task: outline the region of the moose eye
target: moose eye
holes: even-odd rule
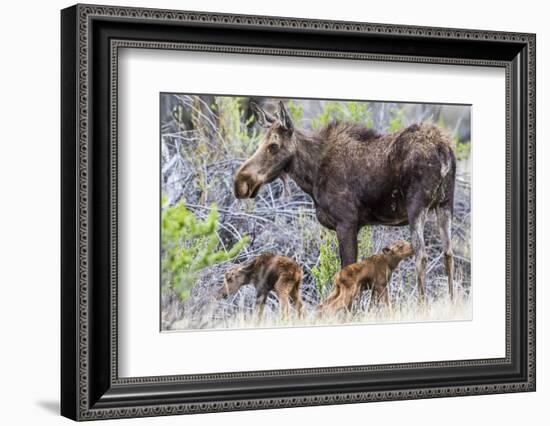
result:
[[[270,144],[268,147],[268,149],[269,153],[273,155],[277,153],[279,150],[279,145],[275,144]]]

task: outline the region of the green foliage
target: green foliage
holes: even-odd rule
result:
[[[387,131],[390,132],[394,132],[403,129],[405,126],[404,118],[403,117],[404,113],[402,109],[392,108],[390,110],[391,116],[387,127]]]
[[[321,233],[321,241],[318,265],[312,268],[312,273],[316,280],[316,285],[319,292],[323,297],[326,295],[335,275],[340,269],[340,261],[339,254],[338,241],[335,231],[323,230]],[[358,251],[359,259],[363,260],[372,254],[372,241],[371,243],[372,230],[370,226],[364,226],[360,231],[358,235]]]
[[[303,115],[303,108],[302,104],[294,102],[295,101],[290,100],[287,105],[289,111],[292,119],[294,123],[300,123]]]
[[[218,114],[220,132],[228,144],[238,148],[243,154],[251,154],[254,150],[256,145],[257,135],[256,131],[248,127],[254,119],[253,115],[247,118],[249,119],[243,120],[244,114],[244,104],[245,99],[241,97],[224,97],[216,97],[217,106],[215,109]]]
[[[470,155],[471,145],[471,141],[461,140],[458,134],[455,133],[453,136],[453,140],[455,149],[456,159],[459,160],[464,160],[468,159]],[[446,123],[443,117],[440,117],[438,121],[438,126],[446,129],[450,131],[446,124]]]
[[[367,102],[358,102],[352,101],[348,102],[328,101],[324,105],[323,111],[314,118],[311,123],[312,128],[316,129],[325,127],[332,121],[345,121],[360,124],[370,128],[373,124],[372,113]]]
[[[311,271],[316,280],[316,286],[321,296],[323,297],[327,294],[332,282],[334,276],[340,269],[340,261],[338,253],[338,240],[334,231],[326,230],[321,230],[321,237],[320,253],[319,257],[318,266],[314,266]]]
[[[351,101],[345,103],[347,110],[348,115],[344,119],[351,122],[364,125],[367,127],[371,127],[373,123],[372,117],[372,113],[369,108],[369,104],[366,102],[357,102]]]
[[[467,141],[461,142],[458,136],[455,136],[454,140],[455,144],[455,150],[456,156],[458,160],[464,160],[469,158],[470,154],[471,145],[470,141]]]
[[[202,269],[228,260],[236,256],[248,242],[247,236],[238,241],[229,251],[224,248],[217,250],[219,241],[217,233],[219,216],[215,204],[211,206],[210,212],[204,220],[197,219],[194,214],[187,209],[185,203],[181,202],[175,205],[163,208],[161,222],[162,258],[161,263],[163,282],[163,289],[172,288],[183,301],[188,297],[195,280],[197,272]]]
[[[372,241],[371,243],[372,230],[371,226],[364,226],[360,231],[358,235],[358,258],[363,260],[372,255]]]

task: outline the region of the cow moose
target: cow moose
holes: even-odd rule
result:
[[[358,298],[366,290],[371,290],[371,305],[381,300],[391,310],[391,304],[389,294],[389,284],[393,272],[402,260],[413,254],[412,244],[403,240],[398,240],[383,249],[381,253],[375,254],[360,262],[348,265],[343,268],[335,275],[333,288],[330,294],[323,302],[320,309],[321,314],[333,314],[343,309],[350,311],[354,300]]]
[[[252,283],[256,290],[256,311],[258,320],[261,320],[266,300],[270,291],[274,290],[277,295],[281,309],[283,319],[288,319],[289,313],[289,298],[293,299],[298,315],[301,316],[302,312],[301,287],[303,272],[299,265],[293,260],[285,256],[281,256],[270,253],[264,253],[242,264],[236,265],[231,268],[225,273],[223,286],[218,290],[218,299],[235,293],[243,285]]]
[[[257,121],[267,132],[255,153],[240,166],[234,178],[234,193],[237,198],[254,198],[261,186],[288,175],[304,191],[312,197],[319,222],[327,228],[335,231],[339,242],[339,251],[342,267],[357,262],[357,235],[363,225],[409,226],[415,259],[417,285],[420,303],[425,302],[425,280],[427,257],[424,240],[424,228],[428,210],[435,210],[443,248],[445,267],[448,279],[449,297],[453,299],[453,271],[454,267],[451,234],[456,164],[451,139],[436,125],[426,122],[411,125],[396,132],[384,134],[358,124],[336,121],[319,130],[308,131],[297,129],[281,100],[274,116],[254,103],[250,105]]]

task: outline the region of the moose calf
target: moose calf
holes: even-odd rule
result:
[[[372,301],[375,302],[382,299],[388,308],[391,308],[388,287],[392,273],[401,261],[413,254],[413,249],[410,243],[402,240],[398,240],[382,250],[382,253],[371,256],[361,262],[351,264],[346,266],[339,272],[335,276],[334,286],[332,292],[322,304],[321,309],[321,314],[333,314],[341,309],[345,308],[349,311],[355,298],[360,296],[363,291],[367,289],[372,289]]]
[[[233,267],[226,272],[223,285],[219,292],[217,297],[225,297],[234,293],[243,285],[251,283],[256,287],[256,310],[259,321],[262,317],[266,299],[269,292],[274,289],[278,297],[283,318],[287,320],[289,311],[289,297],[293,299],[299,316],[301,316],[302,305],[301,296],[301,286],[303,274],[302,270],[298,264],[288,257],[265,253],[247,262]]]

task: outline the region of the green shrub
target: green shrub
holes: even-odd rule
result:
[[[457,160],[465,160],[470,157],[471,143],[469,140],[462,140],[456,132],[452,132],[447,125],[443,117],[440,117],[437,123],[439,127],[446,129],[449,133],[453,133],[452,137],[453,139],[455,152]]]
[[[348,102],[328,101],[324,105],[323,111],[314,118],[311,123],[311,128],[316,129],[326,127],[331,121],[344,121],[361,124],[367,127],[372,127],[373,123],[372,117],[372,113],[367,102],[356,102],[352,101]]]
[[[218,116],[220,133],[225,140],[225,143],[230,145],[234,149],[245,155],[249,155],[253,153],[257,145],[258,139],[258,135],[255,129],[250,130],[248,126],[251,124],[254,119],[252,115],[246,119],[244,116],[245,98],[241,97],[228,97],[222,96],[216,98],[217,107],[215,109]]]
[[[395,108],[391,108],[390,111],[391,116],[388,123],[387,130],[389,132],[394,132],[402,129],[405,127],[405,123],[403,117],[404,114],[402,109]]]
[[[372,115],[371,109],[370,111],[368,102],[357,102],[351,101],[345,103],[347,110],[347,117],[344,117],[345,120],[355,123],[364,125],[370,128],[373,124]]]
[[[224,248],[218,249],[219,239],[217,233],[219,215],[215,205],[213,204],[207,217],[203,220],[197,219],[194,214],[187,209],[184,202],[163,208],[161,222],[162,259],[161,263],[163,290],[173,289],[183,301],[188,297],[191,289],[195,281],[197,272],[202,269],[228,260],[236,256],[248,241],[248,236],[244,237],[228,250]]]
[[[372,230],[371,226],[364,226],[360,231],[358,235],[358,256],[359,260],[363,260],[372,255],[372,241],[371,243]]]
[[[316,286],[321,296],[322,297],[326,296],[331,285],[335,274],[340,270],[340,261],[338,249],[338,240],[334,231],[326,230],[321,230],[321,243],[318,264],[312,268],[312,273],[316,281]]]
[[[471,146],[470,141],[461,142],[457,135],[454,139],[455,139],[455,146],[456,158],[459,160],[464,160],[469,158]]]
[[[300,123],[302,118],[303,112],[303,107],[301,103],[293,102],[295,101],[289,100],[287,106],[289,111],[292,119],[294,123]]]

